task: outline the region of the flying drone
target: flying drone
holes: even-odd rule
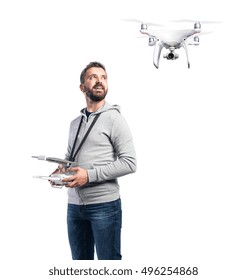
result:
[[[148,36],[148,46],[154,46],[153,59],[154,66],[158,69],[159,68],[159,64],[161,52],[164,47],[170,51],[162,56],[168,60],[175,60],[180,56],[174,51],[182,47],[183,47],[185,51],[186,55],[188,68],[190,68],[190,64],[188,52],[188,45],[192,45],[196,46],[200,44],[199,35],[202,32],[201,25],[202,22],[198,21],[185,20],[173,21],[176,22],[194,22],[194,29],[174,30],[148,29],[148,25],[157,26],[165,26],[158,24],[143,22],[138,20],[132,19],[124,19],[128,21],[132,21],[141,23],[140,33]],[[208,21],[206,22],[203,23],[218,23],[216,22]]]

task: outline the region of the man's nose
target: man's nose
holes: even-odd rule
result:
[[[104,78],[98,77],[96,79],[96,83],[102,83],[103,79]]]

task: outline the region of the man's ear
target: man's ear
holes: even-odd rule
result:
[[[81,83],[79,87],[82,92],[84,92],[84,85],[82,84]]]

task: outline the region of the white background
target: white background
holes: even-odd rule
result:
[[[50,279],[48,269],[55,266],[62,268],[69,266],[84,267],[85,263],[71,262],[66,229],[66,189],[52,189],[47,182],[31,178],[35,175],[47,175],[57,166],[35,160],[30,156],[42,154],[49,156],[63,157],[66,152],[69,124],[85,105],[84,98],[79,89],[79,74],[89,61],[98,60],[105,64],[109,78],[108,102],[120,105],[132,131],[138,156],[138,172],[120,179],[123,210],[122,250],[123,256],[122,266],[139,269],[143,266],[199,266],[199,279],[246,279],[246,215],[247,211],[246,198],[247,137],[246,128],[247,113],[246,82],[246,28],[244,1],[192,1],[162,1],[156,0],[148,1],[81,1],[44,1],[1,1],[0,7],[1,147],[1,167],[2,175],[0,204],[1,208],[1,273],[5,279],[15,279],[32,276],[36,279]],[[158,71],[152,64],[153,48],[148,46],[147,39],[138,39],[140,24],[122,21],[121,18],[133,18],[166,24],[170,20],[184,19],[203,20],[220,20],[222,24],[202,24],[203,30],[215,32],[201,38],[201,46],[189,48],[191,69],[187,69],[186,59],[183,49],[179,50],[180,59],[173,61],[161,59]],[[193,23],[175,23],[172,28],[193,28]],[[97,261],[88,263],[91,267],[99,265]],[[192,277],[182,279],[197,279]]]

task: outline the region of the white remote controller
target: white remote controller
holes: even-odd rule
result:
[[[67,184],[66,182],[62,182],[63,179],[67,178],[72,176],[72,174],[56,173],[58,174],[52,174],[49,176],[34,176],[34,178],[40,178],[38,179],[48,180],[54,183],[54,186],[58,186],[62,187],[62,186]]]

